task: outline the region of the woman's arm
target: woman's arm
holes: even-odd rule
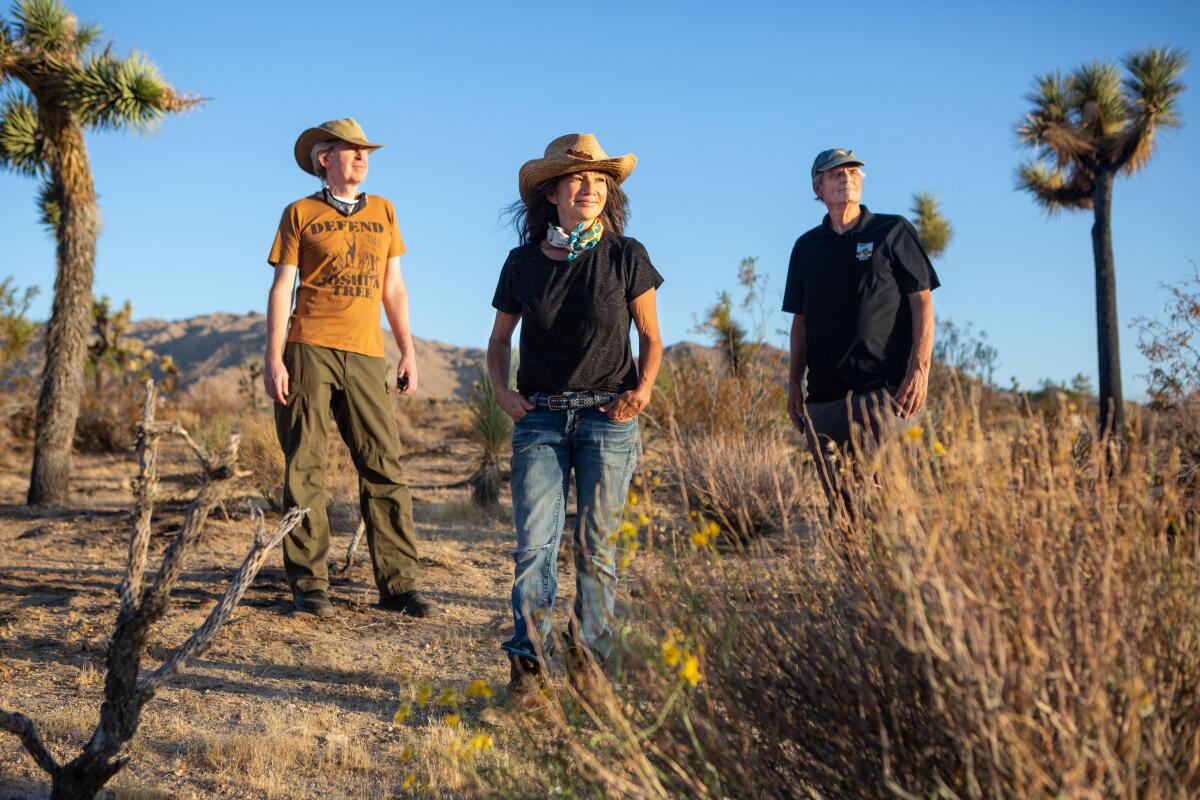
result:
[[[497,311],[493,329],[489,339],[487,351],[487,370],[492,383],[494,395],[498,404],[514,421],[519,421],[524,415],[535,407],[518,393],[510,390],[508,386],[511,360],[511,336],[521,316]]]
[[[617,421],[631,420],[649,403],[661,364],[663,349],[657,317],[655,288],[651,288],[629,303],[630,312],[639,336],[639,352],[638,356],[639,380],[637,388],[624,392],[614,400],[598,409]]]

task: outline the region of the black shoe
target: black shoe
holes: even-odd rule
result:
[[[293,604],[296,610],[305,613],[309,613],[321,618],[326,618],[334,616],[335,612],[332,604],[324,590],[317,589],[308,591],[293,590]]]
[[[411,590],[391,597],[381,598],[378,605],[381,609],[395,611],[417,618],[429,618],[437,615],[437,608],[416,590]]]

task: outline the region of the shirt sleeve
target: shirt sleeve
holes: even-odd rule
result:
[[[388,205],[388,217],[391,230],[390,232],[391,236],[387,257],[390,258],[397,257],[406,253],[406,247],[402,236],[399,230],[394,206],[389,200]]]
[[[665,281],[651,262],[645,247],[639,242],[635,240],[630,240],[628,277],[627,278],[626,301],[630,302],[651,289],[657,289]]]
[[[798,239],[794,246],[790,257],[782,308],[784,313],[803,314],[804,300],[803,286],[800,278],[801,266],[801,241]]]
[[[296,207],[294,203],[284,210],[268,258],[268,263],[273,267],[283,263],[298,266],[300,253],[299,240],[300,226]]]
[[[509,254],[502,268],[492,302],[492,306],[499,311],[510,314],[522,314],[522,306],[512,290],[512,273],[515,267],[516,255],[514,251]]]
[[[940,281],[930,261],[921,244],[916,230],[910,222],[903,220],[892,244],[891,266],[898,286],[904,295],[938,288]]]

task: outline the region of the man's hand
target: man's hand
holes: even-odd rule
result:
[[[804,406],[803,395],[800,386],[793,382],[789,381],[788,386],[788,393],[787,408],[789,417],[792,423],[801,433],[805,433],[804,416]]]
[[[496,402],[514,422],[520,421],[527,413],[535,408],[534,404],[530,402],[517,392],[504,388],[495,388],[495,395]]]
[[[281,359],[265,360],[263,372],[263,381],[268,396],[275,402],[282,405],[286,403],[286,399],[289,392],[289,374]]]
[[[650,391],[643,392],[639,390],[627,390],[609,402],[598,407],[599,411],[608,415],[610,419],[619,422],[625,422],[634,419],[648,403],[651,395]]]
[[[928,369],[918,366],[910,366],[894,397],[899,407],[897,411],[898,416],[907,418],[913,416],[923,408],[926,400],[928,389]]]
[[[402,357],[397,368],[397,386],[405,386],[400,392],[403,395],[412,395],[416,393],[418,384],[418,373],[416,363],[415,355],[410,354]],[[405,377],[408,383],[405,385]]]

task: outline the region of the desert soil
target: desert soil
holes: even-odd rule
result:
[[[130,763],[111,784],[117,797],[226,798],[258,797],[319,798],[399,796],[414,788],[450,795],[476,791],[440,750],[456,751],[477,732],[481,699],[470,700],[456,729],[446,727],[443,710],[432,703],[398,726],[392,718],[401,702],[414,698],[421,684],[464,690],[474,679],[484,679],[499,692],[508,676],[498,644],[512,631],[508,597],[511,579],[511,517],[506,496],[498,513],[484,514],[471,507],[467,488],[445,488],[470,473],[471,445],[448,423],[429,437],[443,444],[407,459],[422,554],[421,588],[442,610],[437,620],[414,620],[378,609],[365,540],[349,573],[333,577],[331,592],[338,613],[330,621],[293,613],[279,553],[274,554],[211,649],[146,705]],[[35,511],[23,506],[28,460],[11,454],[0,474],[0,707],[33,717],[60,761],[77,755],[96,723],[102,692],[105,649],[115,616],[131,526],[129,485],[137,465],[132,454],[77,454],[71,506]],[[217,601],[252,540],[248,495],[214,514],[176,589],[171,611],[152,635],[144,667],[154,666],[198,625]],[[187,502],[198,487],[197,467],[182,444],[172,442],[161,449],[162,498],[155,515],[152,567],[181,522]],[[15,737],[0,733],[0,798],[44,797],[47,783]],[[358,519],[352,503],[331,507],[334,536],[330,562],[341,562]],[[475,775],[513,765],[501,739],[472,762]],[[574,575],[569,563],[561,563],[560,620],[573,594]]]

